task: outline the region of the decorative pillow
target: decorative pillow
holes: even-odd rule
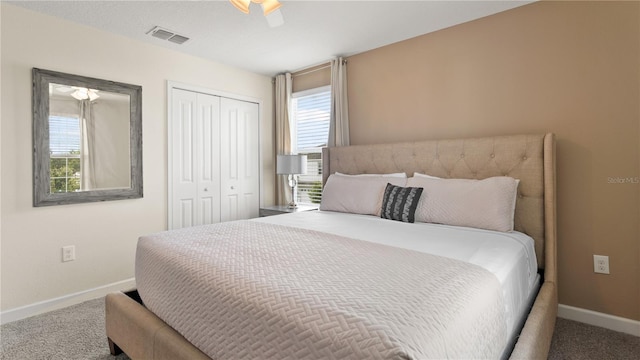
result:
[[[386,186],[383,198],[381,212],[381,218],[395,220],[404,222],[413,223],[415,219],[415,212],[423,190],[423,188],[415,187],[402,187],[393,185],[389,183]]]
[[[326,211],[332,211],[379,216],[381,207],[383,194],[387,183],[403,187],[406,183],[406,178],[396,177],[362,176],[344,176],[332,174],[328,178],[323,190],[323,194],[320,209]]]
[[[416,221],[478,228],[505,232],[513,230],[515,206],[519,181],[510,177],[494,177],[481,180],[455,179],[438,179],[415,176],[407,180],[407,186],[420,187],[424,189],[416,211]]]
[[[379,174],[358,174],[354,175],[341,173],[340,172],[336,172],[335,174],[340,176],[355,177],[392,177],[407,178],[407,177],[406,173],[399,173]]]

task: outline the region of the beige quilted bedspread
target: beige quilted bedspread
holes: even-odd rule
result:
[[[506,343],[506,330],[503,301],[498,282],[492,274],[477,266],[451,259],[308,230],[249,221],[239,221],[160,233],[139,238],[136,259],[136,283],[145,305],[197,347],[214,359],[366,359],[499,358]]]

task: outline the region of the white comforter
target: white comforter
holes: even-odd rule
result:
[[[381,219],[373,216],[323,211],[308,211],[297,213],[253,219],[257,221],[316,230],[367,241],[438,255],[471,263],[480,266],[494,274],[500,283],[505,301],[505,311],[508,331],[511,337],[516,336],[523,314],[528,308],[531,298],[538,286],[537,265],[533,239],[527,235],[519,232],[498,232],[473,228],[422,223],[406,223]]]
[[[222,359],[244,358],[307,359],[330,358],[387,358],[410,359],[437,358],[499,358],[507,342],[507,320],[504,312],[505,306],[499,279],[482,267],[445,256],[439,256],[311,230],[267,223],[304,220],[307,226],[331,223],[331,232],[353,221],[330,213],[311,212],[292,216],[280,216],[260,220],[233,222],[166,232],[140,238],[136,258],[136,277],[138,290],[146,306],[210,357]],[[395,244],[405,243],[403,232],[387,232],[388,242]],[[446,248],[445,243],[452,239],[441,239],[436,248]],[[396,229],[395,222],[377,219]],[[376,232],[372,222],[365,232]],[[475,259],[474,251],[469,251],[468,256]]]

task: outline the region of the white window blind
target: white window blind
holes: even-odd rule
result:
[[[299,176],[297,199],[298,203],[305,204],[320,204],[322,192],[322,168],[321,149],[327,145],[331,105],[331,96],[330,87],[328,86],[292,94],[292,114],[291,118],[292,130],[292,145],[294,153],[307,155],[307,174]]]
[[[72,192],[80,190],[80,176],[81,166],[80,162],[81,140],[80,119],[76,116],[50,115],[49,120],[50,166],[50,193]]]
[[[50,137],[49,135],[51,156],[58,156],[75,155],[79,157],[80,149],[80,140],[81,138],[79,117],[61,116],[52,115],[49,118]]]

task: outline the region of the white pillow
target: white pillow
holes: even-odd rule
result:
[[[390,177],[407,178],[407,177],[406,173],[399,173],[379,174],[358,174],[354,175],[341,173],[339,172],[335,172],[335,174],[339,176],[354,177]]]
[[[423,191],[415,215],[415,222],[437,223],[450,225],[472,227],[505,232],[513,230],[515,206],[519,181],[510,177],[494,177],[481,180],[457,179],[444,179],[421,177],[414,177],[407,180],[407,187],[422,187]]]
[[[419,177],[435,179],[441,179],[438,177],[426,174],[418,173],[419,172],[414,172],[414,177]]]
[[[345,176],[333,174],[329,176],[323,190],[322,201],[321,200],[320,210],[380,216],[383,195],[387,183],[404,187],[406,183],[406,178],[400,177],[366,176]]]

